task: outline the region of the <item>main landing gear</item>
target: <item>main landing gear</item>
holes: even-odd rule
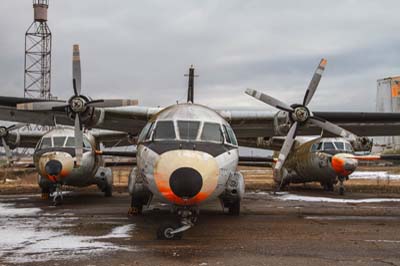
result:
[[[199,213],[199,209],[191,207],[192,208],[186,208],[178,209],[177,212],[180,217],[180,223],[166,223],[160,226],[157,231],[157,239],[164,240],[177,240],[182,238],[184,232],[193,227],[197,219]]]
[[[344,181],[348,179],[348,177],[344,177],[340,176],[339,178],[338,176],[339,184],[339,193],[340,195],[344,195],[345,192]]]
[[[50,189],[48,188],[42,188],[41,191],[41,199],[44,200],[48,200],[50,197]]]

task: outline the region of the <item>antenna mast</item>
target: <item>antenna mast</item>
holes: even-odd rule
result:
[[[51,99],[51,55],[52,35],[47,24],[49,0],[33,0],[34,20],[26,32],[25,37],[25,60],[24,83],[24,97],[46,99]]]

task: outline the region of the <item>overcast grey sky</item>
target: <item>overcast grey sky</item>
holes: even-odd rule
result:
[[[376,79],[400,74],[400,44],[399,1],[369,1],[363,0],[309,1],[195,0],[153,0],[139,1],[125,0],[113,1],[91,0],[50,0],[49,23],[53,35],[52,93],[61,98],[68,98],[72,92],[71,83],[71,70],[72,44],[79,43],[81,47],[83,86],[84,93],[93,98],[105,97],[116,98],[138,98],[141,105],[162,106],[185,100],[187,81],[184,75],[191,63],[200,76],[196,81],[195,101],[212,106],[245,106],[261,108],[265,106],[244,94],[244,90],[249,87],[261,90],[290,103],[300,102],[314,70],[321,57],[328,58],[328,66],[312,103],[313,110],[341,111],[346,110],[373,111],[375,107]],[[0,19],[0,81],[1,95],[23,96],[24,33],[33,20],[32,0],[19,0],[3,3]]]

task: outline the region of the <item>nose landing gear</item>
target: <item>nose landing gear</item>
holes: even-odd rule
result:
[[[62,188],[61,184],[56,184],[56,189],[54,193],[53,194],[53,205],[56,206],[61,204],[63,200]]]
[[[157,239],[162,240],[178,240],[182,238],[183,234],[183,232],[188,230],[188,229],[192,228],[197,220],[197,217],[199,213],[199,209],[198,208],[194,208],[186,209],[187,208],[178,210],[178,215],[179,215],[181,219],[180,223],[174,223],[176,224],[168,223],[164,224],[159,227],[157,231]]]

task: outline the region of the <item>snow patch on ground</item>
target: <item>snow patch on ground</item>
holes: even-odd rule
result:
[[[30,216],[38,214],[40,211],[41,213],[41,209],[37,208],[13,208],[14,205],[12,204],[4,204],[0,203],[0,218],[5,217],[17,217]]]
[[[262,195],[266,195],[271,198],[280,200],[285,201],[295,201],[312,202],[316,202],[339,203],[351,203],[355,204],[360,203],[371,203],[394,202],[400,202],[400,198],[377,198],[355,199],[333,198],[327,197],[323,197],[305,196],[293,194],[286,192],[275,192],[277,193],[269,192],[254,192],[249,194]]]
[[[312,220],[325,220],[334,221],[353,220],[364,220],[375,221],[375,220],[379,221],[386,220],[391,221],[395,221],[400,220],[400,217],[389,216],[306,216],[305,219]]]
[[[349,178],[352,179],[370,179],[375,180],[379,179],[394,180],[400,180],[400,175],[392,174],[387,173],[389,172],[383,171],[377,171],[373,172],[367,171],[356,171],[350,175]]]
[[[365,240],[365,242],[385,243],[393,243],[400,244],[400,240]]]
[[[391,202],[400,202],[400,198],[377,198],[355,199],[351,199],[335,198],[323,197],[303,196],[294,194],[284,193],[279,193],[275,198],[285,201],[294,201],[315,202],[319,202],[340,203],[370,203]]]
[[[77,219],[69,214],[65,215],[55,215],[43,213],[39,208],[17,208],[12,204],[0,203],[0,259],[6,262],[18,264],[23,263],[70,259],[107,252],[122,250],[133,250],[130,248],[107,242],[107,239],[114,238],[126,238],[130,237],[130,233],[134,228],[133,224],[124,225],[113,228],[110,233],[100,236],[80,236],[72,235],[68,230],[69,227],[74,226],[73,222]]]

